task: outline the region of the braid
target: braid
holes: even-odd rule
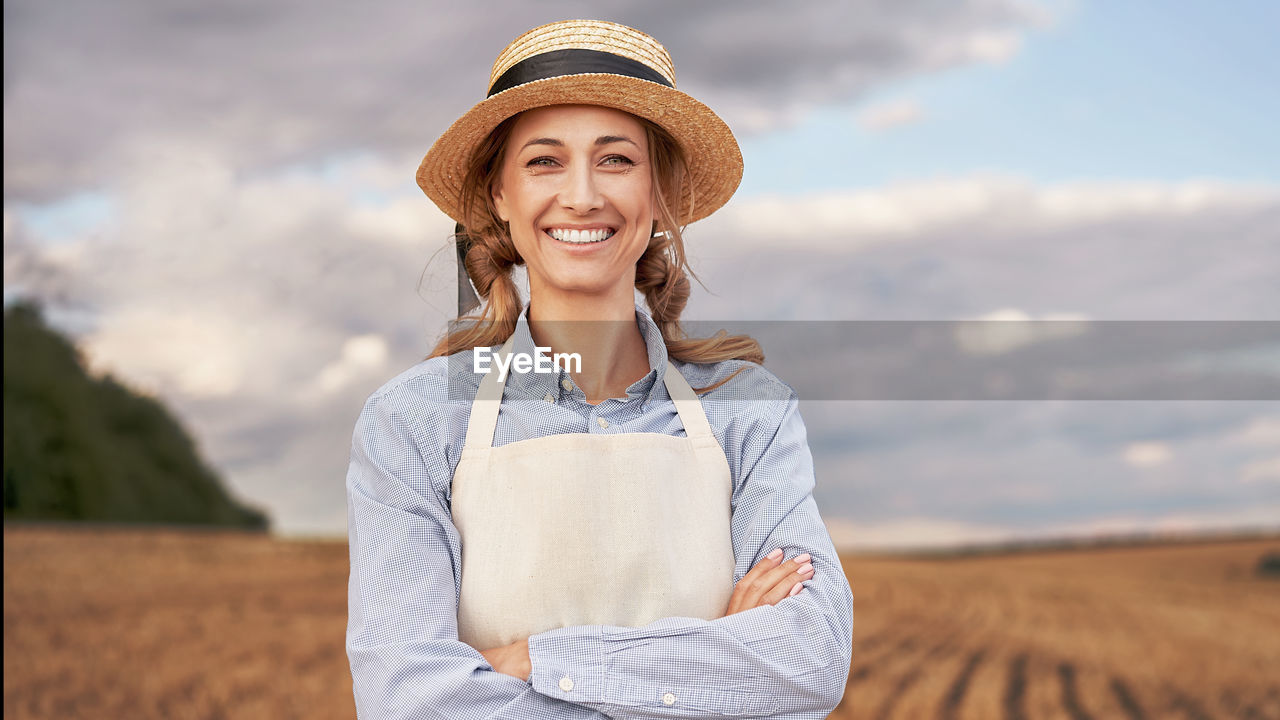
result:
[[[428,357],[445,356],[464,350],[500,344],[514,332],[523,304],[513,277],[513,268],[524,263],[511,239],[509,229],[497,214],[487,190],[500,170],[504,144],[517,117],[513,116],[500,123],[472,157],[463,189],[463,216],[469,219],[467,234],[472,244],[465,257],[466,269],[484,303],[480,313],[458,318],[472,321],[468,327],[449,334],[439,341]]]
[[[673,262],[674,247],[670,238],[661,235],[651,239],[649,245],[637,264],[636,286],[644,295],[655,321],[663,331],[664,338],[677,339],[684,336],[679,327],[679,318],[687,304],[691,288],[690,282],[679,261]]]

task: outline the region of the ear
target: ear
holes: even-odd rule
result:
[[[500,218],[505,222],[509,222],[510,215],[508,203],[505,198],[505,194],[502,189],[500,181],[495,180],[491,188],[491,196]]]

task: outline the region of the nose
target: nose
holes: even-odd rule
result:
[[[589,163],[575,163],[565,175],[565,185],[561,188],[560,201],[562,206],[578,213],[583,214],[599,209],[603,206],[604,201]]]

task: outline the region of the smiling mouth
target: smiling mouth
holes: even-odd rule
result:
[[[606,228],[587,230],[579,230],[559,228],[548,228],[543,231],[555,240],[571,244],[592,244],[602,242],[613,236],[617,230],[613,228]]]

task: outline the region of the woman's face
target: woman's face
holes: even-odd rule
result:
[[[636,265],[650,240],[655,205],[646,134],[639,120],[625,112],[596,106],[560,105],[524,111],[517,120],[506,143],[503,161],[492,195],[500,217],[509,223],[511,238],[528,267],[531,297],[550,292],[633,298]]]

